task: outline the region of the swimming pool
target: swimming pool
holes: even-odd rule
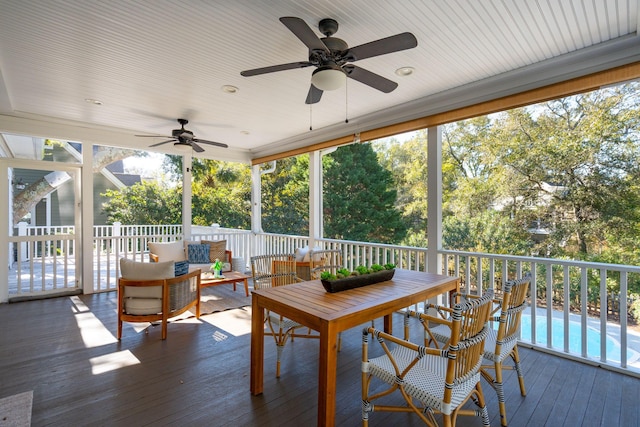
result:
[[[600,359],[600,348],[601,336],[598,330],[587,325],[587,331],[586,335],[587,343],[587,356],[596,359]],[[576,321],[569,321],[569,352],[581,355],[581,323]],[[564,351],[564,321],[560,318],[552,318],[552,346],[557,350]],[[607,361],[621,362],[621,349],[619,341],[616,338],[606,335]],[[536,316],[536,344],[547,345],[547,318],[544,316]],[[531,342],[531,318],[529,314],[523,314],[521,321],[521,340]],[[628,362],[638,359],[639,353],[631,349],[627,349],[627,358]]]

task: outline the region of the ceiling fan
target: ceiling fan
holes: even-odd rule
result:
[[[312,76],[311,84],[305,103],[312,104],[320,101],[323,91],[337,89],[342,86],[348,77],[386,93],[393,91],[399,84],[377,74],[351,64],[351,62],[417,47],[417,40],[413,34],[406,32],[350,48],[346,42],[333,36],[338,30],[338,23],[333,19],[328,18],[320,20],[318,28],[325,37],[319,38],[302,19],[295,17],[281,17],[280,21],[309,48],[309,60],[242,71],[241,75],[246,77],[286,70],[311,66],[317,67]]]
[[[197,152],[202,152],[205,150],[197,144],[207,144],[225,148],[228,148],[227,144],[195,138],[193,132],[185,129],[184,126],[189,123],[187,119],[176,119],[181,126],[181,129],[174,129],[171,136],[157,135],[134,135],[138,137],[158,137],[169,138],[171,139],[150,145],[150,147],[154,147],[171,142],[174,142],[174,146],[178,148],[191,148]]]

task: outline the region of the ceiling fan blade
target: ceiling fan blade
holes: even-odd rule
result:
[[[165,141],[151,145],[150,146],[150,147],[154,147],[171,142],[177,141],[175,139],[171,139],[166,141]]]
[[[224,148],[228,148],[228,146],[227,144],[218,142],[205,140],[193,138],[192,141],[193,142],[197,142],[201,144],[205,144],[217,146]]]
[[[414,35],[408,32],[407,32],[381,39],[357,46],[348,49],[344,56],[347,61],[357,61],[363,59],[413,48],[417,46],[417,40]]]
[[[294,17],[281,17],[280,21],[311,50],[320,50],[329,54],[330,52],[328,48],[309,26],[307,25],[305,21],[300,18]]]
[[[304,62],[298,62],[283,64],[272,66],[243,71],[240,74],[245,77],[259,75],[274,72],[287,70],[307,67],[312,65],[310,62],[306,61]]]
[[[193,150],[199,153],[202,152],[204,152],[204,149],[194,142],[191,142],[190,146],[191,145],[193,149]]]
[[[351,64],[348,64],[342,67],[345,72],[348,75],[346,76],[386,93],[391,92],[396,89],[398,85],[397,83],[377,74]]]
[[[171,136],[159,135],[133,135],[136,137],[145,137],[162,138],[172,138]]]
[[[310,87],[305,103],[308,104],[312,104],[316,103],[320,101],[323,93],[323,91],[317,88],[312,84],[311,83]]]

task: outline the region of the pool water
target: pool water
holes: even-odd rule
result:
[[[588,357],[598,359],[600,358],[600,349],[601,335],[597,329],[587,326],[587,353]],[[579,322],[569,321],[569,352],[581,355],[581,325]],[[564,324],[563,319],[552,318],[552,346],[557,350],[564,351]],[[607,360],[621,362],[621,350],[620,343],[614,338],[606,334],[606,340]],[[543,316],[536,316],[536,344],[547,345],[547,318]],[[531,316],[523,313],[521,321],[521,340],[531,342]],[[634,351],[629,349],[627,355],[629,361],[637,358],[638,354]]]

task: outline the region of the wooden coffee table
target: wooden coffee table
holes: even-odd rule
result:
[[[212,273],[204,272],[201,276],[201,287],[221,285],[224,284],[233,284],[233,290],[236,291],[236,282],[244,282],[244,287],[246,296],[249,297],[248,284],[248,280],[250,276],[244,274],[239,272],[232,271],[222,273],[223,278],[214,279]]]

